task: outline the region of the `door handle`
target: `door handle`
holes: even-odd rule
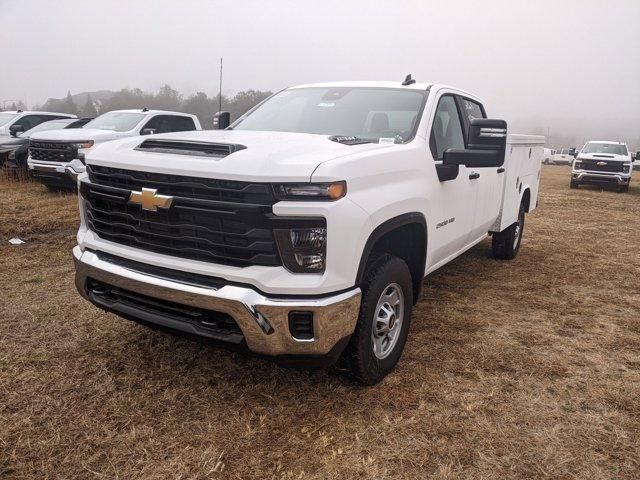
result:
[[[505,172],[505,168],[503,167],[499,167],[497,170],[497,172],[498,174],[503,173]]]
[[[480,176],[480,174],[476,172],[472,172],[469,176],[470,181],[471,180],[478,179]]]

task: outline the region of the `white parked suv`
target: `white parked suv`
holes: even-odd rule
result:
[[[482,101],[474,95],[452,87],[413,82],[409,77],[403,82],[350,82],[304,85],[283,90],[262,103],[225,130],[179,133],[121,140],[95,147],[86,157],[86,167],[75,161],[70,168],[79,180],[81,223],[73,253],[76,267],[76,287],[83,296],[101,308],[144,325],[214,343],[222,343],[283,361],[328,364],[341,356],[355,377],[368,385],[379,381],[398,363],[409,332],[412,307],[419,300],[423,278],[492,234],[492,254],[499,259],[514,259],[520,247],[526,214],[536,208],[544,137],[507,134],[506,121],[487,119]]]
[[[588,141],[577,154],[573,164],[570,183],[570,188],[577,188],[582,184],[609,185],[617,186],[620,192],[628,192],[633,169],[633,157],[624,142],[606,141]]]
[[[30,138],[29,155],[27,162],[30,174],[52,189],[67,188],[75,188],[76,184],[70,180],[65,173],[66,166],[74,159],[84,160],[85,154],[99,144],[116,139],[160,133],[202,130],[198,119],[195,115],[159,110],[138,109],[112,111],[97,117],[79,129],[48,131],[35,134]]]
[[[0,136],[16,136],[19,134],[31,129],[44,122],[58,119],[77,118],[76,115],[62,113],[38,111],[28,111],[18,110],[16,111],[0,111]]]

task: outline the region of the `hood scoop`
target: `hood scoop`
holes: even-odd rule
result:
[[[593,154],[592,156],[594,157],[603,158],[611,158],[609,159],[616,158],[612,155],[594,154]]]
[[[246,146],[238,144],[214,143],[195,141],[190,141],[155,139],[148,139],[141,144],[134,150],[161,153],[167,153],[172,154],[216,158],[223,158],[237,151],[248,148]]]

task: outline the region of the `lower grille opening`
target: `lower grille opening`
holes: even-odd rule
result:
[[[291,311],[288,316],[290,333],[295,339],[302,340],[311,340],[314,338],[313,317],[313,312],[309,311]]]
[[[87,292],[90,298],[105,308],[111,309],[119,313],[123,313],[123,309],[117,307],[126,307],[127,312],[139,312],[139,315],[133,314],[142,320],[147,319],[150,315],[163,319],[167,319],[191,325],[207,336],[239,344],[243,338],[242,331],[232,317],[225,313],[182,304],[152,297],[111,285],[89,278],[87,282]]]

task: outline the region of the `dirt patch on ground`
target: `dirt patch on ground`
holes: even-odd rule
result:
[[[515,262],[491,260],[487,241],[427,278],[405,352],[398,369],[378,386],[362,389],[334,370],[312,372],[289,369],[155,332],[94,308],[74,291],[71,254],[77,223],[77,198],[72,195],[55,195],[35,183],[0,181],[0,478],[174,478],[178,479],[229,478],[318,479],[341,478],[639,478],[640,466],[640,188],[633,185],[628,195],[588,187],[570,191],[567,167],[544,167],[539,209],[528,217],[522,249]],[[8,239],[16,234],[28,242],[20,246],[9,246]]]

